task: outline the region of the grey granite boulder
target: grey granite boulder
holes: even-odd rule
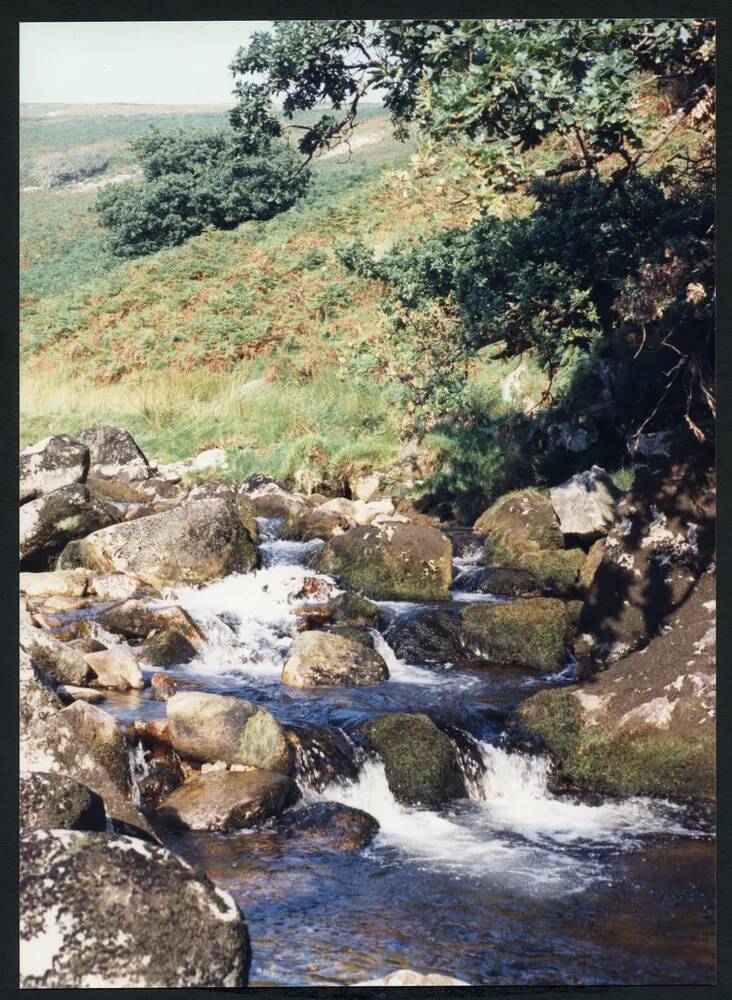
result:
[[[124,835],[58,830],[35,830],[22,834],[20,866],[20,988],[117,988],[246,987],[251,955],[247,929],[232,898],[167,850]]]
[[[65,486],[83,482],[87,476],[89,465],[89,450],[86,445],[66,434],[52,436],[25,448],[20,454],[20,476],[19,499],[22,504]]]

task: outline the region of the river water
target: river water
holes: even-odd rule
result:
[[[374,630],[375,645],[387,661],[391,679],[373,687],[297,690],[281,684],[282,663],[296,629],[297,596],[306,577],[315,577],[307,562],[323,542],[295,543],[276,540],[278,521],[261,519],[263,568],[251,574],[232,576],[199,589],[181,588],[165,597],[185,608],[207,637],[207,649],[192,663],[165,671],[209,691],[238,695],[268,708],[283,724],[327,726],[357,744],[361,722],[389,711],[420,711],[469,735],[485,770],[469,775],[469,797],[438,812],[402,806],[393,799],[381,762],[360,753],[357,778],[332,782],[317,792],[303,785],[303,798],[295,809],[326,799],[361,808],[379,819],[380,832],[370,846],[354,854],[326,849],[303,838],[284,838],[269,828],[232,834],[178,833],[169,845],[233,895],[247,917],[253,948],[251,986],[345,985],[385,975],[400,968],[439,972],[475,984],[706,984],[714,981],[714,840],[677,805],[643,798],[588,804],[548,792],[548,760],[513,748],[504,731],[505,712],[543,685],[573,683],[572,667],[550,677],[516,669],[457,669],[448,664],[421,666],[398,660],[379,630]],[[166,706],[145,693],[111,694],[106,707],[122,720],[164,717]],[[422,606],[382,601],[380,628]],[[454,564],[458,588],[468,583],[477,552],[469,549]],[[452,601],[490,600],[457,588]]]

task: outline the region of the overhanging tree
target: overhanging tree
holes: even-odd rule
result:
[[[342,256],[345,262],[392,284],[395,342],[405,355],[404,378],[415,390],[420,405],[437,412],[459,404],[458,382],[467,360],[487,344],[500,343],[506,356],[532,349],[553,378],[570,351],[606,352],[650,364],[642,427],[665,405],[683,406],[686,423],[697,438],[705,437],[702,413],[714,410],[713,365],[713,152],[715,47],[713,22],[701,19],[635,19],[340,21],[275,22],[272,33],[258,33],[233,61],[238,102],[231,119],[244,149],[278,140],[289,128],[301,132],[297,144],[304,160],[349,137],[357,121],[359,103],[377,88],[399,134],[413,123],[424,138],[450,148],[454,162],[464,162],[487,181],[493,196],[522,187],[539,201],[531,218],[500,223],[485,216],[463,232],[446,233],[397,250],[375,266],[362,246]],[[664,153],[681,127],[697,135],[672,158]],[[326,106],[313,125],[293,123],[294,112]],[[539,145],[545,155],[539,172],[534,154]],[[282,100],[282,116],[276,113],[274,100]]]

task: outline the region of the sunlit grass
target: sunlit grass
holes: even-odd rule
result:
[[[51,433],[75,433],[92,424],[111,423],[128,428],[151,459],[167,462],[187,458],[206,448],[223,447],[228,451],[231,475],[238,479],[259,470],[307,489],[317,481],[336,481],[358,472],[386,466],[393,458],[399,443],[398,392],[395,388],[342,379],[332,370],[304,384],[264,382],[248,377],[256,373],[253,368],[219,375],[192,373],[170,377],[151,373],[138,382],[94,386],[73,378],[59,380],[50,373],[24,373],[21,379],[22,446]]]

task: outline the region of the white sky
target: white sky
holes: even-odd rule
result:
[[[129,22],[76,22],[24,23],[20,25],[20,101],[26,103],[126,103],[189,104],[232,102],[233,78],[227,68],[239,46],[245,43],[253,31],[268,29],[270,21],[167,21]]]

